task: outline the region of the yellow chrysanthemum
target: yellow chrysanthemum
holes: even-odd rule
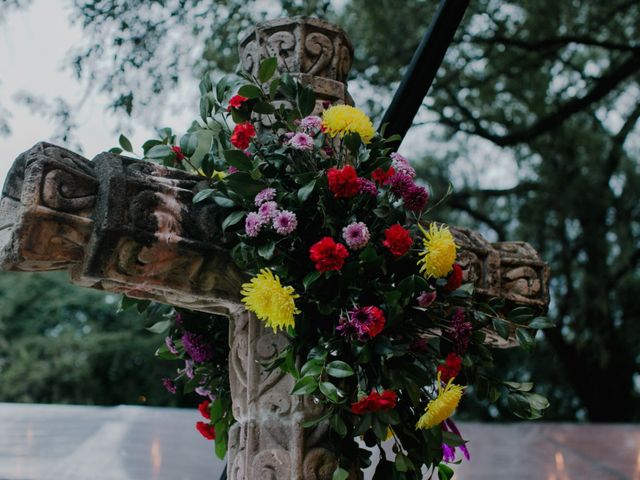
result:
[[[208,178],[221,180],[226,177],[226,173],[223,171],[214,170],[211,175],[210,177],[207,175],[205,173],[202,169],[198,169],[197,172],[200,176],[203,176]]]
[[[241,292],[243,296],[242,301],[246,306],[248,310],[256,314],[257,318],[262,320],[275,331],[286,328],[295,326],[294,315],[301,312],[296,308],[295,301],[300,296],[294,292],[294,288],[290,286],[283,286],[280,281],[279,277],[270,270],[266,269],[262,269],[259,274],[253,277],[250,282],[243,284]]]
[[[322,124],[324,131],[333,137],[339,135],[341,137],[348,133],[358,133],[362,141],[367,145],[375,135],[375,130],[371,121],[365,113],[354,107],[346,105],[335,105],[324,111],[323,115]]]
[[[424,236],[423,241],[424,250],[418,254],[422,257],[418,261],[420,272],[427,278],[434,277],[438,278],[445,277],[452,269],[456,259],[457,249],[453,236],[447,226],[439,226],[435,223],[431,223],[428,232],[420,225],[418,225]]]
[[[456,384],[452,384],[452,378],[443,389],[441,386],[440,373],[438,373],[437,384],[438,382],[438,395],[435,399],[430,401],[427,406],[424,413],[420,418],[416,424],[416,429],[428,429],[441,423],[452,415],[457,407],[463,395],[464,387]]]

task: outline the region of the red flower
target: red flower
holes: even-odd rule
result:
[[[348,251],[344,245],[337,243],[330,237],[325,237],[310,247],[310,258],[314,263],[317,270],[321,272],[324,272],[333,270],[338,271],[343,267],[345,260],[349,255]]]
[[[408,231],[399,224],[395,224],[385,230],[385,240],[382,242],[385,247],[387,247],[392,254],[397,257],[404,255],[409,249],[413,243]]]
[[[396,173],[393,167],[389,167],[386,171],[381,168],[375,169],[372,173],[372,179],[379,185],[385,185],[389,183],[389,179]]]
[[[454,263],[452,272],[451,273],[444,288],[444,291],[451,292],[459,288],[462,284],[463,276],[462,269],[458,263]]]
[[[462,365],[462,359],[457,354],[452,352],[448,354],[446,358],[445,363],[438,366],[437,371],[441,373],[441,380],[445,383],[454,378],[458,375],[461,369]]]
[[[216,436],[215,430],[214,426],[206,422],[198,421],[196,424],[196,428],[202,436],[208,440],[215,440]]]
[[[374,390],[373,389],[369,395],[356,402],[351,405],[351,412],[358,415],[380,411],[383,411],[395,408],[397,401],[397,394],[390,390],[386,390],[381,394]]]
[[[198,405],[198,409],[200,413],[205,419],[209,419],[210,421],[211,416],[210,409],[211,405],[211,401],[209,400],[205,400]]]
[[[235,95],[229,100],[229,104],[226,111],[230,111],[232,107],[233,108],[237,109],[241,108],[244,103],[248,100],[248,98],[240,95]]]
[[[180,146],[173,146],[171,148],[175,154],[176,158],[176,163],[178,163],[182,161],[185,157],[184,153],[182,153],[181,148]]]
[[[250,122],[245,122],[235,126],[233,133],[231,136],[231,142],[237,149],[244,150],[249,147],[250,141],[251,138],[255,137],[256,133],[255,129]]]
[[[349,165],[348,165],[341,169],[337,169],[334,167],[330,168],[327,173],[329,188],[336,198],[350,198],[356,195],[359,191],[360,183],[355,168]]]

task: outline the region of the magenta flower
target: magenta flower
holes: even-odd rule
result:
[[[428,191],[424,187],[417,185],[412,185],[408,189],[403,197],[405,207],[410,210],[414,212],[420,212],[424,209],[429,197]]]
[[[279,212],[278,204],[274,201],[267,201],[260,206],[258,210],[258,214],[262,217],[265,223],[267,223],[273,219]]]
[[[303,118],[300,122],[300,128],[303,132],[307,133],[311,133],[315,130],[320,129],[322,124],[322,120],[319,116],[311,115]]]
[[[407,194],[410,189],[415,185],[411,177],[403,173],[396,173],[388,180],[391,185],[391,191],[399,197],[404,198]]]
[[[293,148],[297,150],[304,151],[308,151],[312,150],[314,145],[313,138],[306,133],[298,132],[289,140],[288,144]]]
[[[233,174],[238,172],[239,171],[238,168],[237,168],[233,166],[229,166],[227,170],[228,175],[229,174]]]
[[[354,222],[343,228],[342,233],[343,238],[351,250],[356,250],[364,248],[370,240],[370,233],[365,223],[361,222]]]
[[[169,378],[163,378],[162,381],[164,387],[168,392],[172,394],[176,394],[177,389],[175,383]]]
[[[204,336],[191,332],[185,331],[182,337],[182,342],[186,352],[194,362],[201,363],[210,360],[213,356],[213,349]]]
[[[296,229],[298,224],[296,215],[292,212],[285,210],[279,211],[273,219],[273,226],[277,233],[282,235],[286,235],[292,233]]]
[[[462,355],[467,351],[473,329],[472,324],[465,319],[465,314],[463,309],[459,308],[454,312],[450,321],[450,328],[448,335],[453,342],[457,354]]]
[[[394,152],[390,156],[392,160],[392,166],[396,173],[402,173],[412,178],[415,178],[416,174],[415,170],[409,163],[407,159],[398,153]]]
[[[452,447],[446,444],[442,444],[443,456],[443,460],[448,463],[452,463],[456,461],[456,447]],[[460,431],[451,419],[447,419],[441,423],[441,429],[445,432],[451,432],[461,437]],[[466,460],[470,462],[470,454],[466,445],[467,444],[463,444],[458,447],[462,452]]]
[[[420,307],[425,308],[429,307],[435,300],[436,298],[436,293],[435,291],[429,292],[424,291],[426,292],[422,292],[420,296],[418,296],[417,300]]]
[[[373,196],[377,196],[378,190],[376,184],[370,180],[362,178],[359,178],[359,193],[363,193],[369,194]]]
[[[168,349],[171,353],[175,355],[179,353],[178,352],[177,348],[176,348],[172,338],[169,336],[168,335],[165,339],[165,343]]]
[[[256,237],[259,233],[261,229],[265,222],[265,220],[262,216],[255,212],[250,212],[247,216],[245,222],[245,233],[250,237]]]
[[[254,200],[255,205],[258,206],[262,205],[264,202],[273,200],[276,194],[276,190],[272,188],[265,188],[257,194]]]

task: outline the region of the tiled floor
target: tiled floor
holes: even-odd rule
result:
[[[199,416],[197,411],[124,406],[111,408],[76,406],[0,404],[0,480],[218,480],[224,464],[215,457],[212,443],[201,438],[193,427]],[[496,424],[460,423],[463,436],[468,439],[473,462],[455,466],[456,480],[640,480],[640,425],[585,425],[536,423]]]

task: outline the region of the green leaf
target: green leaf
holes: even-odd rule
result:
[[[231,150],[225,150],[223,153],[226,162],[230,165],[235,167],[241,171],[249,171],[253,168],[251,160],[240,150],[233,149]]]
[[[502,319],[498,318],[492,318],[492,324],[494,329],[500,336],[506,340],[508,340],[511,332],[510,328],[510,324],[506,321]]]
[[[339,393],[341,393],[337,387],[333,383],[329,382],[321,382],[319,385],[320,390],[331,402],[336,403],[340,402],[340,397]],[[309,377],[304,377],[307,378]]]
[[[216,455],[218,458],[222,460],[226,456],[227,452],[227,443],[225,438],[221,436],[217,436],[219,435],[217,430],[216,428],[215,450]]]
[[[222,232],[226,231],[227,228],[236,224],[245,216],[245,212],[243,211],[236,211],[228,215],[222,223]]]
[[[254,106],[252,111],[256,113],[269,115],[274,113],[275,109],[271,103],[258,101]]]
[[[270,83],[269,90],[269,95],[271,99],[274,99],[280,85],[280,80],[281,79],[277,78]]]
[[[156,350],[155,355],[157,357],[161,359],[168,360],[174,360],[178,358],[177,355],[173,354],[168,348],[167,345],[163,344]]]
[[[453,478],[454,472],[450,467],[443,463],[438,464],[438,479],[441,480],[450,480]]]
[[[164,320],[158,322],[151,326],[146,329],[147,330],[153,333],[158,334],[162,334],[168,331],[171,326],[172,322],[171,320]]]
[[[180,146],[182,153],[188,157],[190,157],[194,154],[198,144],[198,140],[197,136],[193,133],[187,133],[181,137],[180,142]]]
[[[122,134],[119,137],[119,143],[122,148],[126,151],[131,152],[133,152],[132,144],[128,138]]]
[[[257,86],[250,84],[243,85],[238,91],[238,94],[244,97],[249,98],[256,98],[262,96],[262,90]]]
[[[316,185],[316,180],[314,179],[299,189],[297,193],[298,198],[301,202],[305,202],[309,197],[313,191]]]
[[[416,469],[412,461],[405,455],[401,453],[397,453],[395,460],[395,467],[399,472],[403,472],[412,471]]]
[[[536,317],[529,323],[528,327],[532,329],[542,329],[551,328],[555,327],[554,321],[549,318],[545,317]]]
[[[325,368],[328,374],[333,377],[338,378],[346,378],[354,375],[355,373],[349,364],[343,361],[338,360],[330,362]]]
[[[144,154],[147,155],[148,151],[153,147],[157,145],[161,145],[162,143],[161,141],[157,140],[149,140],[145,142],[142,146]]]
[[[308,395],[314,393],[318,387],[318,383],[314,377],[310,376],[307,376],[302,378],[295,383],[291,393],[293,395]]]
[[[195,165],[199,165],[202,160],[205,156],[210,150],[213,143],[213,132],[210,130],[201,130],[194,133],[197,139],[197,146],[194,153],[190,157],[191,162],[195,164]]]
[[[342,437],[346,436],[347,431],[347,427],[345,423],[339,414],[335,414],[330,417],[330,424],[333,429],[337,433]]]
[[[276,242],[272,241],[268,243],[260,246],[257,251],[259,256],[260,256],[265,259],[268,260],[272,258],[275,250],[275,243]]]
[[[355,132],[348,134],[344,136],[343,140],[345,145],[349,150],[349,151],[355,155],[357,153],[362,142],[359,134]]]
[[[316,376],[320,375],[323,369],[324,361],[320,358],[313,358],[305,363],[301,368],[300,373],[304,376]]]
[[[303,87],[298,93],[298,106],[300,113],[302,117],[306,117],[312,113],[315,107],[315,94],[312,90],[307,87]]]
[[[378,439],[382,441],[386,440],[388,425],[382,421],[375,413],[372,417],[372,427],[375,434]]]
[[[522,328],[518,328],[516,331],[516,337],[520,344],[525,350],[530,351],[534,348],[535,344],[535,339],[527,329]]]
[[[270,80],[273,76],[277,68],[277,57],[271,57],[265,59],[261,61],[258,71],[258,78],[261,83],[265,83]]]
[[[211,422],[216,423],[220,421],[223,417],[224,413],[223,402],[220,397],[215,400],[211,406]]]
[[[458,435],[452,432],[444,431],[443,429],[442,434],[442,443],[443,443],[452,447],[456,447],[464,445],[466,442]]]
[[[333,474],[332,479],[333,480],[347,480],[349,476],[349,472],[341,467],[337,467]]]
[[[161,160],[175,157],[175,152],[167,145],[163,144],[159,144],[154,146],[150,148],[146,155],[149,159]]]
[[[119,311],[124,311],[135,306],[136,305],[138,300],[127,296],[123,295],[120,302]]]
[[[316,425],[327,419],[333,414],[332,410],[329,410],[328,412],[321,416],[313,419],[308,420],[302,423],[303,428],[308,428]]]
[[[235,206],[236,204],[234,201],[228,198],[220,196],[214,196],[213,199],[214,203],[215,203],[220,206],[226,208],[230,208]]]
[[[512,389],[517,390],[524,392],[526,392],[531,391],[534,385],[532,382],[510,382],[505,381],[503,384],[508,387]]]
[[[321,277],[322,273],[316,270],[314,270],[305,276],[303,280],[303,285],[305,289],[305,291],[308,290],[309,286]]]
[[[258,182],[252,179],[249,173],[243,172],[238,172],[225,177],[225,182],[229,190],[233,191],[244,198],[249,198],[253,199],[257,194],[265,188],[264,184]]]
[[[194,195],[193,199],[193,203],[198,203],[204,200],[210,196],[216,191],[212,189],[204,189]]]

